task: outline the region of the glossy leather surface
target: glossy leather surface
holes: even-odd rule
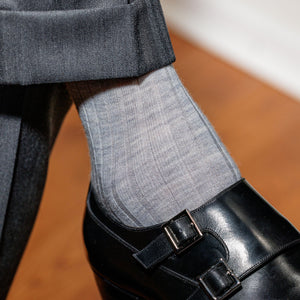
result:
[[[212,291],[216,292],[230,283],[231,277],[226,278],[226,272],[218,274],[213,267],[218,264],[222,258],[228,267],[241,282],[239,289],[225,298],[228,299],[300,299],[300,239],[299,232],[284,218],[277,212],[243,180],[223,192],[206,204],[191,213],[199,228],[205,236],[181,254],[171,253],[149,270],[133,257],[160,236],[164,239],[165,235],[162,224],[152,227],[136,229],[116,224],[104,214],[93,200],[93,191],[89,192],[86,214],[84,224],[84,236],[90,262],[94,270],[119,286],[140,296],[144,299],[187,299],[191,300],[204,299],[211,299],[198,278],[211,268],[214,270],[205,277],[212,286]],[[173,229],[180,239],[189,237],[190,231],[186,222],[173,223]],[[150,250],[148,260],[152,254]],[[222,271],[223,267],[218,268]]]

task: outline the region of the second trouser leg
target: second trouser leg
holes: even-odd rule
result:
[[[14,85],[1,87],[1,99],[2,103],[11,101],[17,96],[20,107],[19,114],[14,116],[6,116],[9,118],[20,118],[21,124],[19,137],[16,144],[17,148],[14,169],[6,212],[0,246],[0,300],[5,299],[32,229],[39,206],[46,178],[49,155],[61,124],[70,104],[63,84],[45,84],[43,85],[32,85],[23,87]],[[0,173],[7,170],[0,169]]]

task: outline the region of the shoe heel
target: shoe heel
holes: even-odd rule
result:
[[[144,299],[139,297],[117,286],[113,283],[105,279],[101,278],[96,274],[95,275],[95,276],[99,291],[103,300],[146,300]]]

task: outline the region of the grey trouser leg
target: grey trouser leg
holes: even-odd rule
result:
[[[0,86],[0,96],[2,110],[0,114],[7,112],[5,109],[5,102],[14,101],[17,106],[14,112],[14,116],[7,116],[21,119],[19,139],[16,144],[17,148],[13,174],[9,194],[9,196],[0,245],[0,300],[5,299],[10,286],[29,237],[38,209],[43,190],[47,172],[48,160],[51,149],[63,119],[71,103],[68,98],[63,84],[44,84],[42,85],[32,85],[24,87],[20,86]],[[4,172],[8,171],[0,167],[0,172]]]
[[[0,84],[23,84],[21,85],[100,79],[138,76],[170,64],[175,59],[159,0],[61,0],[57,1],[49,0],[0,0]]]

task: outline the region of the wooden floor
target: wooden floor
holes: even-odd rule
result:
[[[300,228],[300,115],[300,104],[283,94],[230,66],[206,52],[190,44],[176,36],[172,35],[177,61],[175,65],[183,81],[192,95],[210,119],[239,166],[243,175],[282,213]],[[85,200],[89,179],[89,163],[87,146],[82,128],[76,112],[73,107],[65,121],[57,141],[51,158],[48,179],[41,207],[35,227],[9,296],[9,300],[86,300],[100,299],[91,273],[88,266],[82,239],[81,229]]]

